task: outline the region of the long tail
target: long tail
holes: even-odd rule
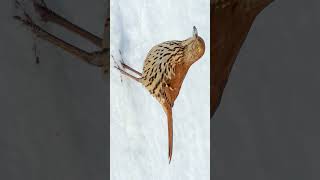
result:
[[[172,107],[169,105],[164,105],[163,107],[165,112],[166,112],[167,117],[168,129],[168,145],[169,149],[168,150],[169,164],[170,164],[172,157],[173,141],[173,126],[172,111]]]

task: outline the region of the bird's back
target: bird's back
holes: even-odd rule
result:
[[[184,65],[184,48],[182,45],[181,41],[166,41],[155,46],[150,50],[144,62],[142,77],[141,82],[147,89],[160,103],[167,102],[172,106],[174,101],[178,94],[183,80],[188,69]]]

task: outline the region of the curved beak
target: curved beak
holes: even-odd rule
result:
[[[193,37],[197,37],[196,38],[198,37],[198,32],[196,27],[194,25],[193,27]]]

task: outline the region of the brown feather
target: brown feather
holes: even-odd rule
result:
[[[205,44],[203,40],[199,35],[194,36],[185,40],[181,41],[167,41],[159,44],[153,47],[149,52],[144,62],[143,71],[142,75],[139,81],[144,85],[151,95],[155,97],[162,106],[167,116],[168,130],[169,161],[170,164],[172,156],[173,138],[173,129],[172,108],[177,97],[180,91],[183,81],[186,75],[188,70],[192,64],[198,60],[203,56],[205,49]]]
[[[220,103],[224,89],[228,80],[233,65],[241,47],[246,37],[255,18],[272,0],[249,0],[245,1],[237,0],[216,0],[211,5],[211,36],[212,48],[210,53],[211,61],[210,67],[211,71],[210,76],[211,80],[210,89],[211,93],[210,100],[211,104],[210,108],[211,116],[212,118]]]

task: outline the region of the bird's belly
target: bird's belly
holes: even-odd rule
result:
[[[162,79],[162,81],[157,83],[155,83],[151,86],[147,86],[144,84],[148,91],[158,100],[160,104],[167,103],[169,103],[172,107],[173,105],[175,100],[179,94],[183,81],[186,75],[187,71],[189,67],[180,67],[182,68],[177,68],[174,75],[169,79]]]

